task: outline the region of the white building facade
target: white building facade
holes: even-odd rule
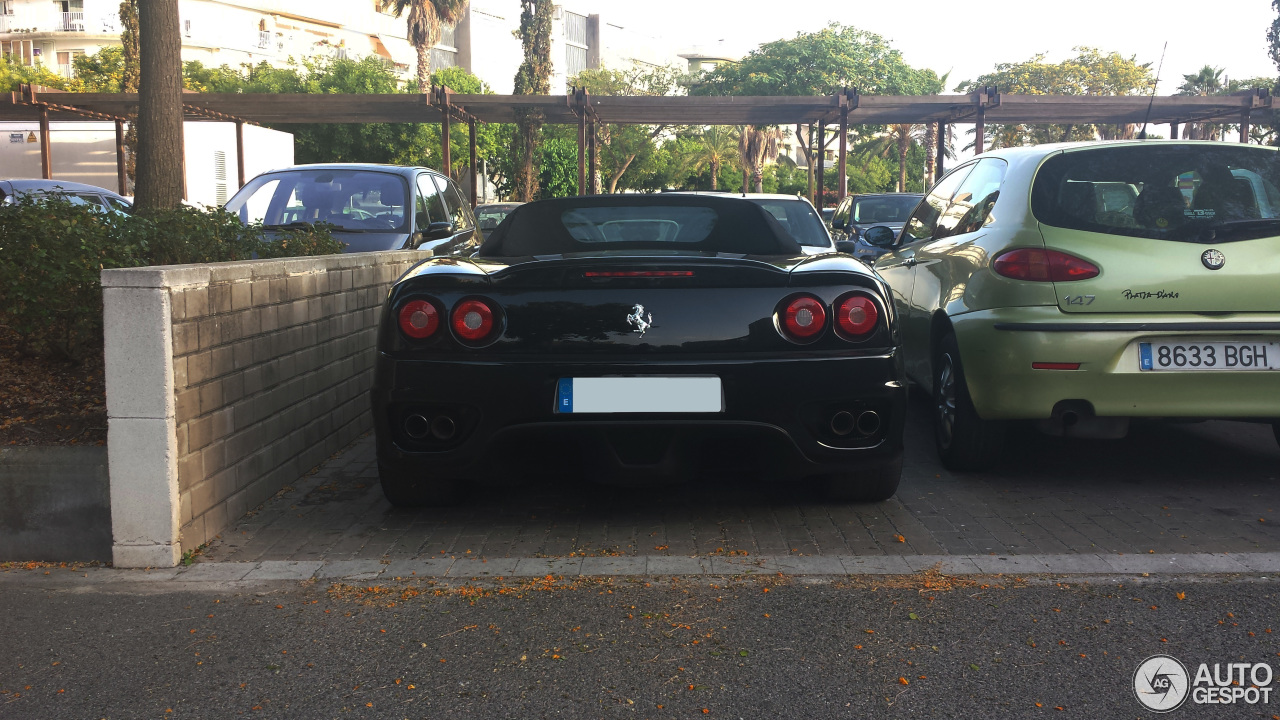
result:
[[[416,52],[407,40],[405,20],[383,10],[381,0],[179,0],[183,61],[197,60],[209,67],[262,63],[285,67],[289,61],[320,56],[353,58],[381,57],[407,81],[415,77]],[[0,54],[24,65],[40,65],[71,78],[74,57],[120,43],[119,0],[0,0]],[[659,37],[608,22],[609,18],[575,11],[571,3],[554,8],[551,94],[567,93],[569,78],[586,68],[683,65],[685,61]],[[519,0],[474,0],[456,27],[447,27],[431,55],[432,70],[455,65],[466,68],[500,94],[510,93],[523,53],[517,33],[521,9]]]

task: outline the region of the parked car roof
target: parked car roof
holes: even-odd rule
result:
[[[4,185],[5,193],[12,193],[47,192],[59,190],[70,192],[80,192],[97,193],[124,199],[121,195],[112,190],[88,184],[70,181],[53,179],[54,180],[22,178],[0,179],[0,185]]]

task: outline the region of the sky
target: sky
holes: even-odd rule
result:
[[[1052,62],[1074,56],[1073,47],[1087,46],[1152,63],[1153,72],[1159,63],[1164,42],[1169,43],[1157,94],[1172,94],[1185,76],[1208,64],[1224,69],[1227,77],[1242,78],[1280,74],[1267,55],[1265,32],[1276,15],[1269,0],[1219,0],[1193,3],[1188,0],[1165,0],[1156,3],[1102,2],[1049,3],[1042,0],[986,0],[980,3],[957,3],[953,0],[787,0],[783,2],[756,0],[642,0],[577,0],[571,6],[601,14],[602,19],[643,33],[659,35],[678,46],[678,53],[696,50],[739,56],[767,42],[821,29],[832,21],[880,34],[902,52],[908,64],[950,74],[951,86],[989,71],[999,62],[1022,62],[1041,52]]]

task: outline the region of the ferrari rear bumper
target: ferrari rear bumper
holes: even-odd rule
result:
[[[615,361],[550,362],[543,360],[495,363],[403,359],[379,352],[372,397],[379,463],[398,470],[480,479],[558,462],[579,463],[590,473],[643,479],[644,475],[678,475],[740,466],[783,479],[844,470],[891,459],[901,454],[906,394],[901,361],[895,352],[843,356],[705,361],[670,360],[623,363]],[[717,376],[722,383],[723,411],[704,413],[557,413],[557,386],[561,379],[614,376]]]

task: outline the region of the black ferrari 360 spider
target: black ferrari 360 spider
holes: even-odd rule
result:
[[[474,257],[434,257],[417,265],[394,284],[382,312],[372,399],[381,485],[393,505],[446,503],[469,483],[554,461],[567,461],[607,481],[639,483],[686,476],[706,468],[745,467],[784,481],[817,476],[833,498],[860,501],[884,500],[895,493],[901,472],[906,388],[896,321],[886,285],[857,259],[836,253],[808,256],[773,216],[756,204],[735,197],[614,195],[546,200],[521,205],[491,233]]]

